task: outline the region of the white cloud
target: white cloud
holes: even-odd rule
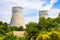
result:
[[[24,7],[27,7],[32,9],[43,10],[50,10],[54,3],[55,3],[59,0],[51,0],[49,4],[46,4],[46,6],[41,6],[44,5],[47,0],[42,0],[44,1],[39,0],[35,0],[31,2],[27,1],[25,1]]]
[[[0,21],[7,22],[9,23],[11,18],[11,12],[5,10],[1,10],[0,15]]]
[[[42,0],[44,1],[40,0],[35,0],[31,1],[25,0],[2,0],[3,4],[4,2],[6,7],[19,6],[30,8],[39,10],[42,9],[52,9],[50,8],[54,5],[53,4],[57,2],[59,0],[51,0],[49,4],[46,4],[46,6],[41,6],[46,3],[47,0]]]
[[[47,5],[41,8],[43,10],[50,10],[51,8],[54,4],[55,3],[59,1],[57,0],[51,0],[49,4],[45,4]]]
[[[39,19],[39,12],[38,15],[29,17],[25,17],[25,23],[27,24],[29,22],[34,22],[38,23]],[[53,18],[57,17],[58,13],[60,13],[60,9],[50,9],[52,10],[48,10],[49,17]]]
[[[41,7],[43,3],[44,2],[40,2],[39,0],[35,0],[31,2],[27,1],[25,2],[24,7],[26,7],[32,9],[38,9],[38,11]]]
[[[0,9],[0,21],[6,22],[10,23],[10,22],[12,11],[11,11],[13,6],[22,6],[23,4],[23,0],[19,1],[21,0],[1,0],[0,5],[1,6]]]
[[[2,11],[0,13],[1,17],[0,15],[0,20],[2,20],[9,23],[11,16],[12,11],[11,10],[13,9],[10,9],[14,6],[20,6],[26,8],[32,9],[41,10],[41,9],[44,10],[42,9],[48,10],[52,8],[50,7],[54,6],[52,5],[58,1],[56,0],[51,0],[49,4],[45,4],[47,5],[45,6],[42,7],[42,6],[45,2],[45,0],[41,1],[42,0],[34,0],[30,1],[26,0],[1,0],[0,4],[4,6],[0,6],[2,7],[0,10]],[[31,21],[36,22],[38,22],[38,17],[39,19],[38,15],[36,16],[29,17],[25,17],[26,19],[25,18],[25,23],[27,23]],[[52,9],[50,12],[50,17],[55,17],[57,15],[54,15],[60,11],[60,10],[56,9]],[[31,11],[31,10],[30,9],[30,11]],[[1,13],[2,13],[2,14],[1,15]],[[27,13],[26,12],[26,14],[27,14]]]
[[[60,9],[52,9],[50,10],[49,11],[49,17],[53,18],[57,17],[60,12]]]
[[[38,23],[39,19],[39,17],[37,16],[33,16],[29,17],[25,17],[25,24],[29,23],[30,22],[34,22]]]

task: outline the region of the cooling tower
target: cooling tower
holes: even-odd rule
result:
[[[43,17],[48,18],[48,11],[46,10],[41,10],[39,13],[39,18]]]
[[[10,26],[15,26],[20,27],[18,26],[23,26],[23,28],[27,28],[25,26],[24,20],[23,9],[22,7],[13,7],[12,10],[12,16],[10,24]]]

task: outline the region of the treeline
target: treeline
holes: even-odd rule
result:
[[[16,26],[10,26],[6,23],[3,23],[1,20],[0,23],[0,40],[22,40],[23,38],[15,36],[13,33],[13,31],[25,31],[25,28],[24,30],[23,26],[18,27]]]
[[[60,14],[55,18],[47,18],[47,19],[43,17],[39,19],[39,22],[38,23],[32,22],[28,22],[30,23],[26,24],[26,29],[22,29],[24,28],[22,26],[18,27],[14,26],[10,26],[6,23],[4,23],[0,21],[0,40],[60,40]],[[26,31],[25,36],[24,37],[20,37],[14,36],[13,32],[12,34],[13,31]]]
[[[28,36],[27,39],[30,40],[60,40],[60,14],[55,18],[47,18],[47,19],[43,17],[39,19],[39,22],[37,23],[31,22],[26,25],[26,29],[27,35]]]
[[[7,34],[8,32],[13,31],[24,31],[24,30],[23,26],[18,27],[16,26],[10,26],[6,23],[3,23],[1,20],[0,23],[0,31],[4,30]]]

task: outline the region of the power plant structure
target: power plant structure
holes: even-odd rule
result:
[[[43,17],[48,18],[48,11],[46,10],[42,10],[40,11],[39,12],[39,18]]]
[[[12,16],[10,24],[10,26],[15,26],[20,27],[18,26],[23,26],[23,28],[26,28],[24,21],[23,8],[21,7],[12,7]],[[40,11],[39,12],[39,18],[43,17],[48,18],[48,11],[46,10],[42,10]]]
[[[12,7],[12,16],[10,24],[10,26],[15,26],[20,27],[18,26],[23,26],[23,28],[27,28],[25,26],[24,20],[23,9],[22,7]]]

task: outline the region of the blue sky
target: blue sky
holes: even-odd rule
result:
[[[60,11],[60,1],[58,0],[1,0],[0,3],[0,20],[4,22],[10,23],[12,13],[12,9],[11,8],[15,6],[23,7],[24,8],[23,13],[24,11],[24,17],[25,23],[27,23],[31,21],[34,22],[38,22],[39,16],[39,11],[42,10],[48,10],[49,12],[49,17],[52,17],[53,18],[57,16]]]

